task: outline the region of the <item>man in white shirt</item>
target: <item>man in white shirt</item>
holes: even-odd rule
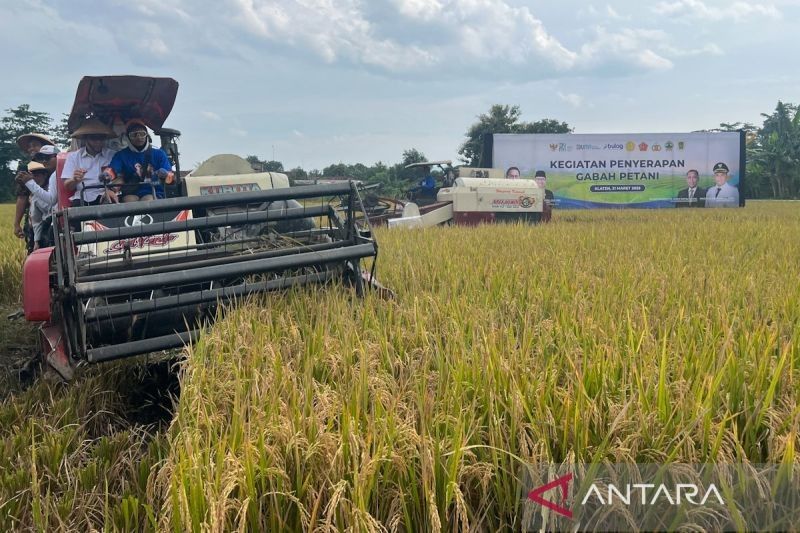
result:
[[[100,177],[104,167],[108,166],[113,156],[115,151],[107,147],[107,141],[115,136],[112,130],[96,118],[90,118],[74,131],[71,137],[83,140],[83,147],[68,154],[61,176],[65,181],[65,187],[68,191],[73,193],[70,199],[73,207],[83,205],[97,205],[105,198],[105,190],[101,185]]]
[[[708,207],[739,207],[739,192],[737,188],[727,183],[729,168],[725,163],[719,162],[713,166],[715,185],[709,188],[707,192],[705,206]]]

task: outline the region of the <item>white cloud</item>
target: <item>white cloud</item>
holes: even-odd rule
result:
[[[571,106],[577,108],[581,106],[583,102],[583,98],[579,95],[574,93],[569,93],[565,94],[559,91],[557,94],[560,99]]]
[[[124,0],[111,0],[120,21],[110,33],[119,48],[136,66],[165,68],[192,64],[203,70],[216,58],[241,60],[244,67],[262,64],[266,55],[308,66],[325,65],[350,68],[373,74],[404,79],[493,80],[509,83],[600,73],[611,76],[661,70],[673,67],[672,59],[688,54],[670,48],[670,38],[661,31],[653,42],[651,30],[628,28],[631,10],[607,4],[599,8],[590,5],[577,11],[594,13],[604,21],[599,29],[572,28],[569,35],[582,37],[568,45],[526,5],[518,5],[512,0],[302,0],[140,0],[132,4]],[[74,17],[83,12],[86,25],[98,25],[103,17],[92,10],[90,0],[73,0],[74,9],[52,4],[62,17]],[[672,4],[658,4],[666,10],[703,5],[699,0],[677,0]],[[697,53],[715,54],[715,50],[700,49]]]
[[[211,111],[203,110],[201,111],[200,112],[201,116],[209,120],[216,121],[221,121],[221,116],[216,113]]]
[[[426,21],[431,20],[441,15],[444,9],[443,1],[435,0],[391,0],[401,14],[410,18],[415,18]]]
[[[614,34],[602,33],[576,50],[571,50],[547,29],[527,6],[514,6],[507,0],[388,0],[368,6],[359,0],[288,0],[278,4],[268,0],[229,0],[233,9],[232,20],[258,40],[304,52],[326,63],[346,63],[393,75],[438,75],[485,78],[489,76],[522,80],[553,78],[563,74],[581,74],[609,67],[612,72],[658,70],[671,67],[671,62],[639,39],[641,30],[618,29]],[[607,16],[618,21],[626,19],[609,5],[604,10]],[[381,18],[369,11],[379,5]]]
[[[247,137],[249,133],[245,130],[240,128],[229,128],[229,133],[237,137]]]
[[[723,7],[712,6],[700,0],[677,0],[672,2],[661,2],[653,8],[654,12],[661,15],[716,21],[728,19],[736,21],[744,21],[753,16],[763,16],[776,19],[781,18],[781,12],[772,4],[750,3],[739,1],[728,4]]]
[[[662,30],[645,30],[621,29],[610,32],[601,26],[595,29],[596,36],[594,40],[585,44],[581,48],[581,60],[588,69],[597,69],[606,65],[626,69],[633,67],[644,70],[663,70],[672,68],[672,61],[655,51],[660,44],[667,40],[667,36]]]
[[[626,21],[631,20],[631,16],[623,16],[618,13],[611,5],[607,5],[606,7],[606,11],[609,17],[616,20],[624,20]]]
[[[672,57],[686,57],[702,55],[719,56],[725,55],[723,49],[715,43],[710,43],[698,48],[690,48],[686,49],[674,47],[666,44],[660,46],[660,50]]]

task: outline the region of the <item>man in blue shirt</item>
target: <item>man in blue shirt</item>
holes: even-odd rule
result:
[[[122,178],[124,184],[122,188],[122,202],[154,199],[153,192],[159,198],[164,198],[164,188],[160,182],[171,172],[171,162],[164,151],[151,145],[151,141],[144,123],[135,119],[128,122],[126,132],[129,142],[129,146],[115,154],[111,161],[109,166],[113,169],[117,176]]]

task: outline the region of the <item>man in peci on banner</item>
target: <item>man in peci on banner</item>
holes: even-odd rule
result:
[[[554,203],[554,195],[552,191],[547,188],[546,175],[543,170],[537,170],[535,173],[534,179],[539,188],[545,190],[544,203],[541,220],[545,222],[550,222],[552,215],[552,211]]]
[[[724,162],[719,162],[713,166],[715,185],[709,188],[706,195],[705,207],[739,207],[739,192],[737,188],[728,183],[729,175],[728,176],[729,168]]]
[[[694,169],[690,169],[686,175],[687,187],[678,192],[675,203],[675,207],[704,207],[707,190],[698,186],[699,176],[699,172]]]

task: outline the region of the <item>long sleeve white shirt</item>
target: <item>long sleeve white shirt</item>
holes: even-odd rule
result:
[[[42,221],[50,216],[57,203],[58,197],[58,190],[56,174],[54,171],[48,181],[48,188],[44,189],[33,180],[28,180],[25,184],[28,189],[31,193],[30,218],[33,228],[34,236],[34,240],[38,242],[41,238],[42,226]]]

